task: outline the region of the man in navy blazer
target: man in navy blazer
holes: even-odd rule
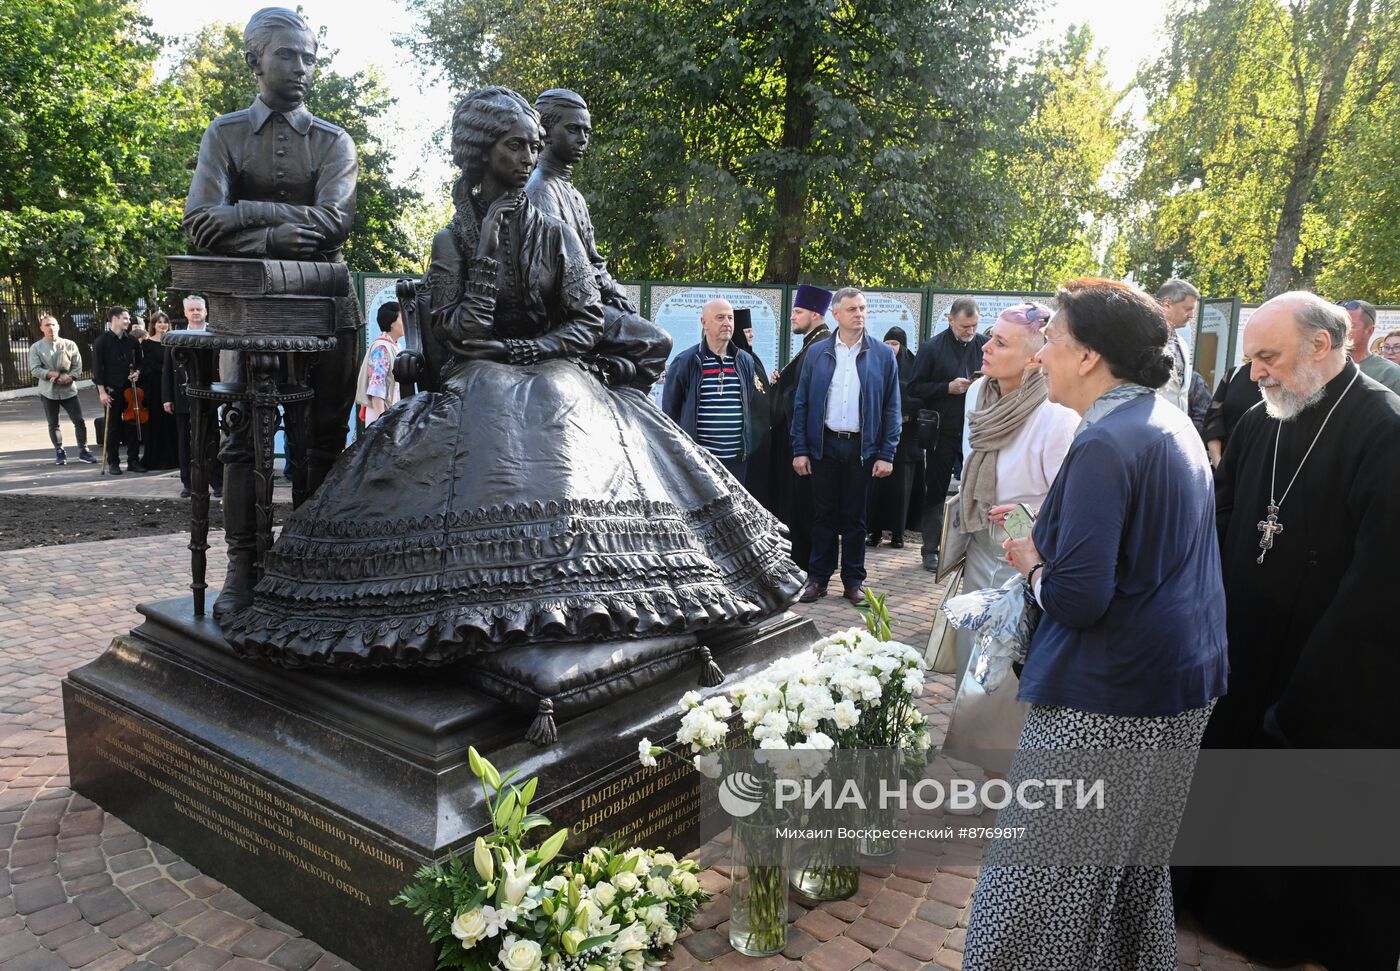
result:
[[[798,383],[791,426],[794,471],[801,476],[812,475],[813,493],[812,548],[807,582],[799,600],[811,603],[824,596],[838,560],[838,537],[843,596],[854,603],[860,601],[866,573],[864,566],[867,498],[870,479],[890,476],[901,430],[901,420],[897,362],[889,348],[866,332],[866,300],[860,290],[847,287],[833,294],[831,309],[839,327],[832,336],[813,344],[806,356]]]

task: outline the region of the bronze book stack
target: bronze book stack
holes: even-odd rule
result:
[[[192,293],[205,296],[208,307],[208,329],[211,333],[235,336],[274,335],[301,336],[331,336],[336,328],[336,298],[350,294],[349,274],[345,264],[197,256],[169,256],[173,292],[178,298]]]

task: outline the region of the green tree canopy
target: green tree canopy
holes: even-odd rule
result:
[[[148,291],[158,275],[159,258],[178,231],[181,211],[173,190],[182,173],[163,150],[169,118],[180,100],[176,91],[152,72],[160,41],[128,3],[117,0],[8,0],[0,6],[0,274],[10,278],[25,304],[33,305],[37,296],[66,300],[124,301]]]
[[[1009,197],[995,161],[998,147],[1015,132],[1003,124],[1006,69],[999,49],[1025,27],[1031,7],[1006,0],[847,0],[598,0],[585,4],[570,0],[410,0],[423,25],[410,41],[421,56],[437,62],[462,91],[493,82],[516,88],[530,98],[547,87],[570,86],[589,101],[597,134],[576,178],[590,199],[600,242],[623,276],[851,280],[872,284],[917,284],[959,265],[981,246]]]
[[[1359,241],[1374,231],[1367,227],[1393,218],[1394,207],[1381,196],[1359,200],[1355,189],[1385,178],[1371,166],[1383,161],[1384,145],[1375,141],[1377,129],[1393,123],[1378,107],[1395,86],[1396,10],[1391,0],[1198,0],[1178,8],[1166,27],[1171,46],[1141,79],[1149,100],[1148,124],[1137,159],[1139,175],[1132,194],[1138,217],[1132,228],[1129,261],[1150,285],[1177,274],[1189,276],[1203,291],[1257,298],[1314,283],[1332,260],[1353,266],[1373,255],[1347,252],[1349,232]],[[1362,160],[1350,148],[1358,141],[1383,154]]]

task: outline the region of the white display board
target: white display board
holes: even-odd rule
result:
[[[750,309],[754,335],[753,346],[764,367],[770,371],[777,367],[783,291],[778,287],[725,288],[724,287],[658,284],[651,287],[651,312],[654,323],[670,334],[673,342],[671,354],[672,359],[681,351],[697,344],[701,339],[701,309],[710,299],[720,298],[727,299],[735,309]]]
[[[977,302],[980,317],[977,331],[984,332],[994,324],[1001,313],[1008,308],[1027,303],[1040,303],[1052,309],[1056,306],[1052,298],[1044,295],[1017,293],[994,294],[978,293],[934,293],[931,298],[932,330],[931,336],[935,336],[948,328],[947,314],[953,302],[961,297],[969,297]]]
[[[904,330],[908,338],[908,348],[912,353],[917,350],[919,338],[919,327],[923,295],[918,292],[863,290],[867,305],[867,331],[876,338],[883,340],[885,334],[891,327],[898,326]],[[790,334],[788,360],[792,359],[801,349],[804,335]],[[827,319],[828,325],[834,329],[836,325],[834,317],[828,312]]]

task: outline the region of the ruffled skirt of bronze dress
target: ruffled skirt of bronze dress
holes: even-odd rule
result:
[[[340,458],[317,493],[292,514],[270,552],[252,605],[224,619],[224,632],[236,650],[291,666],[314,665],[338,668],[439,665],[515,643],[649,637],[755,620],[791,604],[802,584],[781,525],[638,390],[608,388],[572,360],[558,359],[524,367],[485,362],[454,365],[445,393],[422,393],[397,404]]]

